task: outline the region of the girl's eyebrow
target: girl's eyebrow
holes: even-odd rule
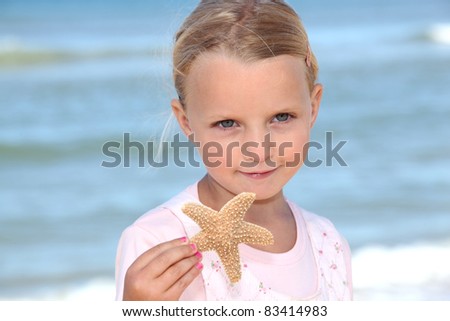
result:
[[[268,111],[267,111],[270,115],[274,115],[282,113],[298,113],[303,110],[303,109],[300,104],[296,103],[297,104],[286,104],[285,106],[281,107],[276,107]],[[234,112],[227,113],[223,113],[223,111],[219,111],[206,116],[206,119],[233,119],[238,118],[243,116]],[[242,111],[244,116],[248,116],[248,112]],[[262,115],[259,111],[258,115]]]
[[[220,120],[224,120],[237,118],[237,115],[233,115],[227,114],[229,115],[223,114],[211,114],[213,115],[209,115],[205,118],[208,120],[215,121]]]

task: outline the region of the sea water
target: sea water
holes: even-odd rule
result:
[[[123,143],[124,132],[141,143],[157,142],[170,111],[170,101],[175,95],[171,80],[171,49],[174,32],[197,1],[92,1],[20,0],[0,2],[0,299],[112,300],[114,296],[114,265],[116,246],[122,230],[146,211],[166,200],[202,176],[204,169],[188,165],[184,168],[172,164],[166,168],[139,167],[137,148],[132,151],[130,167],[105,168],[101,162],[112,160],[102,152],[103,144],[113,141]],[[345,142],[339,153],[346,165],[333,160],[329,166],[303,167],[286,188],[286,195],[303,207],[331,219],[349,242],[352,249],[355,300],[450,299],[450,45],[450,3],[445,0],[416,1],[398,0],[386,1],[289,1],[301,15],[320,64],[320,81],[325,87],[323,102],[311,139],[325,146],[327,132],[333,133],[333,145]],[[315,150],[310,157],[325,159],[324,150]]]

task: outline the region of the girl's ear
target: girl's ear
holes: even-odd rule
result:
[[[189,119],[188,119],[182,104],[181,104],[180,100],[176,99],[172,99],[171,104],[172,110],[181,128],[186,136],[189,137],[192,133],[192,131],[189,124]]]
[[[317,117],[320,108],[321,98],[322,100],[323,86],[320,84],[315,84],[311,93],[311,98],[310,96],[311,104],[311,117],[310,128],[312,128],[313,127]]]

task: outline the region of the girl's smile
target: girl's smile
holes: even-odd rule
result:
[[[275,173],[276,169],[272,169],[272,170],[265,171],[251,172],[246,172],[240,171],[241,174],[249,178],[257,180],[261,180],[266,178]]]

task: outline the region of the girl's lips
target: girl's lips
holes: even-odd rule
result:
[[[267,171],[259,172],[244,172],[240,171],[240,173],[247,177],[254,179],[263,179],[269,176],[275,172],[276,168],[275,169]]]

